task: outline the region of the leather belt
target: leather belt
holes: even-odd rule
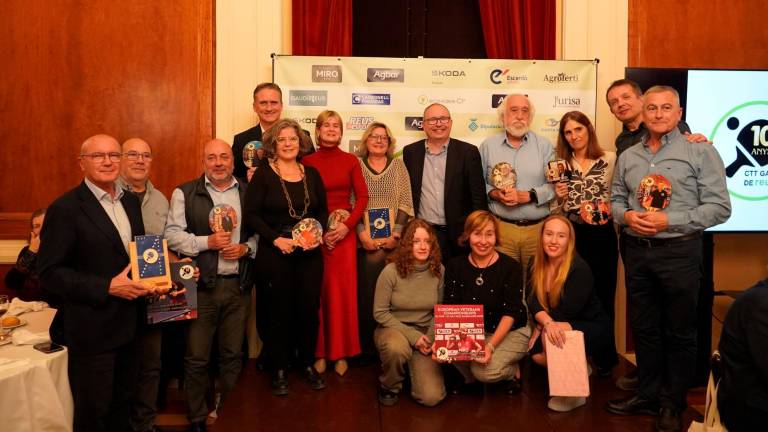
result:
[[[514,220],[508,219],[498,216],[497,217],[498,219],[506,223],[513,224],[519,226],[529,226],[537,224],[544,220],[544,218],[542,218],[531,220],[524,219],[518,220]]]
[[[631,235],[625,235],[626,241],[627,241],[635,245],[645,248],[650,248],[665,247],[681,243],[687,241],[697,239],[701,237],[701,232],[696,232],[676,237],[668,238],[655,238],[639,237]]]

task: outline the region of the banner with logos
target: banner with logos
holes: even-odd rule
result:
[[[453,121],[451,137],[479,145],[488,137],[503,131],[496,108],[505,95],[512,93],[527,94],[536,107],[531,130],[547,137],[555,144],[560,117],[568,111],[577,110],[584,112],[594,123],[596,112],[597,61],[578,61],[502,60],[294,56],[274,55],[273,60],[273,79],[283,90],[284,117],[295,119],[314,135],[315,119],[320,112],[327,109],[338,111],[344,123],[343,149],[354,152],[366,127],[375,120],[388,125],[397,140],[398,151],[407,144],[425,138],[421,128],[423,111],[429,104],[440,103],[448,107]]]

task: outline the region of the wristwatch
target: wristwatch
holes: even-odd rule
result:
[[[538,204],[538,199],[536,191],[533,188],[529,190],[530,200],[535,203]]]

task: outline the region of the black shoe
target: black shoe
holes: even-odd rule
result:
[[[646,399],[638,395],[634,395],[627,398],[614,400],[610,401],[605,405],[605,409],[610,413],[622,415],[635,415],[639,414],[652,415],[656,415],[659,409],[657,403]]]
[[[325,389],[326,385],[322,376],[317,372],[313,366],[308,366],[302,371],[304,378],[308,383],[312,389],[317,390]]]
[[[660,409],[659,416],[656,421],[656,432],[678,432],[682,431],[682,425],[679,413],[674,409],[665,407]]]
[[[627,391],[636,391],[639,387],[639,378],[636,369],[619,378],[618,378],[615,384],[619,389]]]
[[[198,422],[192,422],[190,425],[189,432],[206,432],[206,425],[205,421],[200,421]]]
[[[506,387],[506,391],[508,395],[515,395],[519,394],[522,390],[522,384],[521,379],[515,378],[513,377],[512,379],[508,381]]]
[[[271,383],[272,389],[272,394],[276,396],[284,396],[288,394],[288,383],[286,371],[283,369],[277,369],[272,375]]]
[[[612,374],[612,367],[603,367],[597,366],[597,376],[601,378],[606,378],[611,376]],[[638,379],[638,383],[639,385],[639,381]]]
[[[378,399],[381,404],[385,406],[393,406],[398,402],[399,398],[398,394],[394,392],[389,390],[380,385],[378,393]]]

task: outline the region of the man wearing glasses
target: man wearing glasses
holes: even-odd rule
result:
[[[153,158],[151,146],[143,139],[133,138],[124,142],[122,146],[123,155],[118,185],[126,191],[136,196],[139,200],[146,234],[162,235],[164,230],[169,207],[169,203],[165,196],[153,186],[149,178]],[[140,324],[136,340],[138,357],[138,372],[136,378],[136,387],[131,407],[130,422],[133,431],[153,431],[157,410],[156,404],[159,386],[161,363],[162,327]]]
[[[695,371],[697,301],[700,289],[702,252],[701,231],[728,220],[731,210],[722,159],[711,145],[689,145],[677,127],[682,115],[678,92],[673,87],[655,86],[647,90],[643,98],[643,121],[648,131],[641,143],[628,148],[618,159],[612,185],[612,211],[616,222],[624,227],[625,274],[631,323],[636,346],[639,382],[637,392],[630,397],[609,402],[605,409],[615,414],[658,414],[656,426],[657,431],[681,431],[680,413],[686,408],[686,393]],[[661,203],[655,202],[647,193],[660,185],[672,193]]]
[[[120,146],[114,138],[106,135],[97,135],[87,139],[80,148],[79,163],[85,178],[81,184],[55,200],[48,209],[42,231],[39,258],[40,279],[44,290],[60,300],[59,308],[50,329],[51,340],[66,346],[69,352],[68,371],[74,402],[74,430],[102,431],[123,430],[128,423],[127,412],[135,362],[133,342],[137,326],[138,298],[152,292],[146,286],[129,278],[129,262],[128,245],[134,236],[144,234],[140,204],[135,196],[124,192],[116,183],[120,170],[122,156]]]
[[[549,214],[549,201],[555,196],[553,187],[547,183],[545,176],[545,168],[548,162],[554,158],[554,148],[548,139],[529,130],[535,114],[534,106],[526,95],[518,94],[509,94],[498,107],[499,118],[505,129],[503,133],[490,137],[484,141],[480,147],[483,171],[489,200],[489,208],[500,220],[498,250],[517,260],[525,269],[536,251],[541,223]],[[516,179],[513,186],[499,188],[491,182],[487,175],[500,163],[508,163],[514,171]]]
[[[435,228],[442,256],[443,262],[454,256],[461,254],[461,249],[458,245],[458,239],[462,232],[466,216],[476,210],[488,208],[483,183],[480,155],[476,146],[450,137],[452,122],[449,110],[442,104],[430,104],[423,113],[423,129],[427,138],[405,146],[403,150],[403,158],[410,177],[413,201],[416,216],[427,221]]]

